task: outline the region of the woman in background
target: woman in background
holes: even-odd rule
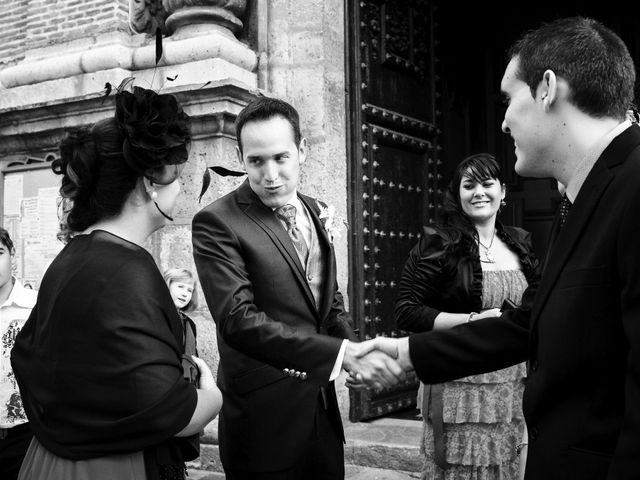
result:
[[[142,247],[147,238],[169,220],[180,190],[179,178],[187,158],[190,139],[189,119],[174,97],[135,87],[132,91],[117,92],[115,116],[71,132],[60,144],[61,157],[53,163],[53,171],[60,176],[65,246],[46,271],[33,312],[18,336],[12,352],[12,363],[34,436],[18,477],[22,480],[134,480],[183,480],[186,472],[184,461],[195,457],[186,438],[198,433],[220,411],[222,399],[206,363],[194,358],[201,372],[199,389],[184,379],[181,361],[183,334],[181,322],[167,287],[152,256]]]
[[[537,281],[538,262],[533,255],[529,233],[519,228],[504,226],[496,219],[506,194],[497,162],[490,154],[477,154],[464,159],[457,167],[447,192],[441,220],[436,227],[424,227],[419,243],[411,250],[401,278],[395,310],[395,319],[400,328],[412,332],[449,328],[459,324],[499,315],[502,305],[518,305],[527,286]],[[426,455],[422,479],[472,480],[519,479],[518,446],[522,443],[524,424],[521,402],[526,372],[525,363],[502,370],[436,385],[421,385],[419,400],[424,421],[422,452]]]

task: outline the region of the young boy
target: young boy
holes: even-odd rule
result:
[[[13,480],[17,478],[23,458],[31,440],[32,434],[23,408],[19,390],[10,363],[10,353],[17,335],[27,319],[36,301],[37,291],[25,288],[12,274],[12,266],[15,250],[8,232],[0,227],[0,478],[7,480]]]

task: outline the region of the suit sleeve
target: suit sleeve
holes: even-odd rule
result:
[[[294,368],[308,373],[308,379],[321,385],[327,383],[342,343],[340,339],[312,332],[306,332],[269,316],[256,305],[253,285],[245,261],[243,247],[236,234],[219,215],[211,211],[203,210],[194,217],[192,230],[195,263],[209,309],[216,323],[218,331],[226,344],[248,356],[278,368]]]
[[[624,416],[611,468],[608,478],[621,478],[628,474],[630,465],[635,465],[635,472],[640,471],[640,460],[638,456],[638,440],[640,436],[640,410],[638,406],[640,402],[640,250],[636,241],[640,236],[640,219],[638,213],[640,209],[640,189],[636,188],[635,198],[631,201],[624,215],[618,235],[618,270],[620,274],[620,303],[622,318],[622,326],[628,345],[628,353],[626,370]]]
[[[355,342],[359,341],[357,336],[353,329],[350,315],[345,310],[343,297],[338,288],[337,281],[336,281],[333,288],[333,299],[328,319],[326,323],[327,327],[327,333],[332,336],[337,338],[350,340]]]
[[[417,375],[422,382],[427,384],[440,383],[472,375],[494,371],[519,363],[527,359],[527,347],[528,343],[530,310],[525,307],[504,312],[501,317],[483,319],[482,321],[462,324],[449,329],[426,332],[409,336],[410,356]],[[534,293],[527,289],[523,301],[530,305],[532,300],[526,299]]]

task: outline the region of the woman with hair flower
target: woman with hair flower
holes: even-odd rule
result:
[[[63,225],[61,236],[68,242],[44,274],[36,305],[12,349],[12,363],[34,436],[18,477],[25,480],[135,479],[162,480],[185,479],[185,461],[197,456],[189,440],[217,415],[223,400],[206,363],[194,357],[201,374],[198,388],[182,377],[183,328],[169,291],[151,255],[142,246],[146,239],[169,220],[180,190],[179,178],[187,158],[190,141],[189,119],[174,97],[135,87],[132,92],[121,90],[116,95],[116,116],[97,122],[93,127],[74,129],[60,144],[61,157],[53,163],[54,172],[62,176],[61,186]]]
[[[538,263],[532,251],[530,234],[520,228],[504,226],[496,219],[506,194],[504,184],[500,178],[500,168],[494,157],[488,154],[477,154],[466,158],[458,164],[446,194],[445,205],[437,228],[425,227],[419,242],[410,253],[401,278],[395,309],[395,318],[399,327],[407,331],[418,332],[449,328],[462,323],[498,316],[504,301],[513,306],[521,302],[524,289],[538,279]],[[495,479],[516,480],[520,477],[518,455],[523,435],[524,423],[521,402],[526,371],[525,363],[494,372],[465,378],[443,384],[421,386],[419,400],[424,421],[422,450],[426,457],[422,479],[490,480]]]

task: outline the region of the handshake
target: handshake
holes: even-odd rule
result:
[[[373,339],[358,343],[348,341],[343,362],[343,367],[349,374],[346,383],[349,388],[357,390],[370,389],[377,391],[393,386],[406,378],[406,373],[414,369],[410,359],[408,337],[397,338],[377,337]]]

